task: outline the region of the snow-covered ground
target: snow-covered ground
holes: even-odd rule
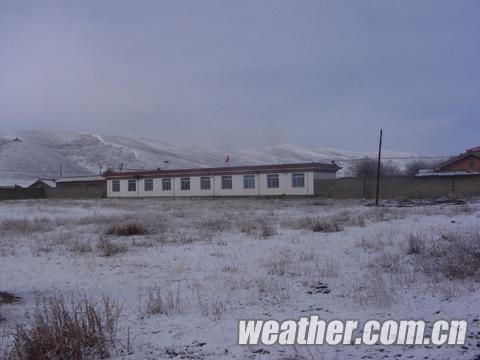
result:
[[[0,290],[21,296],[20,304],[0,305],[4,337],[17,324],[31,325],[31,314],[38,298],[61,295],[72,300],[84,297],[99,301],[105,295],[122,303],[116,350],[111,352],[114,357],[130,359],[356,359],[364,358],[472,359],[480,355],[480,267],[466,257],[460,265],[459,260],[465,253],[442,251],[458,241],[458,248],[472,245],[471,239],[476,239],[471,252],[478,251],[480,228],[480,201],[473,200],[466,204],[416,204],[406,207],[391,203],[377,209],[359,201],[338,201],[310,198],[292,199],[165,199],[39,200],[0,202]],[[315,313],[324,319],[424,319],[430,322],[439,319],[467,319],[469,327],[466,346],[372,346],[271,346],[236,346],[238,319],[293,319]],[[132,236],[105,236],[109,228],[131,222],[139,224],[149,234]],[[105,237],[121,247],[118,253],[107,257],[97,245]],[[149,307],[149,296],[159,296],[164,300],[161,314],[154,314]],[[330,291],[314,289],[321,281]],[[126,354],[127,335],[129,333],[131,354]],[[439,256],[432,261],[429,251]]]

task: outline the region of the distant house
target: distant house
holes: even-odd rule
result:
[[[51,189],[56,187],[56,184],[54,179],[39,179],[35,181],[35,182],[28,186],[28,188],[36,188]]]
[[[107,197],[166,197],[189,196],[247,196],[290,195],[314,195],[315,179],[336,179],[336,173],[340,168],[334,163],[327,164],[315,163],[298,163],[296,164],[285,164],[208,168],[178,169],[120,172],[108,171],[103,174],[107,180]]]
[[[480,147],[476,147],[474,148],[468,149],[463,153],[459,155],[454,157],[447,161],[441,164],[434,170],[420,170],[418,176],[450,176],[473,175],[480,175]]]
[[[63,177],[56,180],[56,190],[48,192],[50,197],[67,198],[99,198],[106,197],[107,187],[107,182],[105,178],[101,176],[78,176],[76,177]]]
[[[463,153],[451,159],[440,165],[438,171],[443,172],[456,172],[460,171],[469,172],[480,172],[480,147],[476,147],[467,150]]]
[[[86,188],[99,188],[106,187],[106,179],[102,176],[80,176],[76,177],[63,177],[55,180],[56,188],[59,189]]]

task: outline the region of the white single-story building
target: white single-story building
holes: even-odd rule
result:
[[[121,172],[107,171],[103,175],[107,180],[107,197],[165,197],[188,196],[248,196],[289,195],[314,195],[314,179],[327,179],[336,177],[336,172],[340,169],[336,164],[306,163],[292,164],[266,165],[211,168],[179,169],[161,169],[149,171],[137,171]]]

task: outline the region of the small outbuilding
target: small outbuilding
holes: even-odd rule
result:
[[[72,198],[99,198],[106,197],[107,183],[106,179],[102,176],[80,176],[76,177],[64,177],[60,178],[55,181],[56,185],[55,189],[47,192],[47,197]]]
[[[74,188],[102,188],[106,186],[106,179],[102,176],[80,176],[76,177],[64,177],[60,178],[55,181],[57,189]]]
[[[28,186],[28,188],[32,188],[49,189],[56,188],[56,184],[54,179],[39,179],[35,181],[35,182]]]

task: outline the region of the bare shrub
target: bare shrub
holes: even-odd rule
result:
[[[458,233],[443,233],[439,238],[434,238],[425,245],[425,248],[420,251],[416,258],[418,267],[424,271],[427,275],[437,277],[441,275],[448,279],[463,279],[472,278],[476,280],[480,280],[480,234],[477,230],[472,232]]]
[[[345,226],[365,226],[365,216],[362,214],[355,214],[348,211],[342,211],[335,214],[316,218],[309,217],[293,220],[291,220],[285,224],[288,226],[297,229],[307,229],[316,232],[338,232],[343,230]]]
[[[243,219],[237,221],[236,224],[237,229],[242,233],[249,235],[255,235],[263,239],[271,237],[277,234],[277,230],[275,224],[267,222],[263,219],[249,219],[247,220]]]
[[[424,243],[424,239],[419,235],[410,234],[407,241],[407,250],[406,254],[408,255],[419,254],[423,252],[424,250],[425,245]]]
[[[70,243],[68,247],[69,250],[73,252],[82,254],[91,252],[92,251],[92,247],[91,242],[89,239],[83,240],[77,239],[73,239]]]
[[[383,250],[377,255],[370,259],[369,266],[376,270],[380,270],[385,273],[398,273],[400,270],[400,254],[387,250]]]
[[[343,227],[341,223],[331,219],[323,218],[319,218],[314,221],[311,225],[311,230],[314,232],[323,232],[327,233],[334,232],[338,232],[343,230]]]
[[[277,234],[277,231],[275,226],[271,224],[265,223],[261,225],[260,232],[259,236],[264,239],[271,237]]]
[[[289,271],[293,264],[294,260],[292,255],[289,250],[285,248],[280,251],[280,252],[269,258],[267,260],[264,265],[268,275],[283,276]]]
[[[356,213],[349,211],[344,210],[346,211],[342,211],[335,214],[330,217],[330,221],[338,223],[344,226],[361,226],[361,227],[365,226],[365,215],[360,213]]]
[[[237,228],[240,232],[248,235],[252,235],[255,234],[258,229],[258,225],[255,221],[251,220],[238,220],[236,224]]]
[[[389,306],[394,302],[396,295],[395,289],[391,283],[386,281],[381,273],[377,272],[367,271],[364,274],[363,278],[357,280],[353,287],[352,296],[354,300],[363,305],[372,305],[380,307],[385,307]]]
[[[208,317],[214,320],[218,320],[222,319],[225,311],[225,307],[222,301],[214,298],[211,302],[204,301],[199,291],[197,291],[197,297],[201,314],[206,317]]]
[[[146,301],[142,304],[140,304],[140,317],[159,315],[165,315],[170,316],[174,314],[180,314],[183,310],[183,304],[180,295],[180,290],[178,287],[175,291],[171,289],[164,294],[159,288],[153,291],[149,291]]]
[[[225,265],[222,269],[223,272],[229,272],[233,273],[238,271],[238,268],[233,265],[227,265],[229,264]]]
[[[357,160],[354,162],[350,169],[350,176],[356,177],[367,178],[376,176],[377,170],[377,165],[375,160],[367,157],[362,158],[364,159]]]
[[[45,239],[41,239],[35,238],[37,239],[33,239],[30,243],[30,250],[33,256],[40,256],[42,252],[43,253],[48,253],[52,250],[51,245],[46,242],[47,241],[41,241]]]
[[[222,301],[213,301],[211,305],[211,317],[216,320],[220,320],[223,316],[223,314],[225,311],[225,307]]]
[[[113,224],[109,226],[105,232],[105,235],[126,236],[140,235],[144,235],[148,233],[146,228],[142,224],[134,222],[123,224]]]
[[[259,299],[266,299],[269,305],[276,304],[281,304],[290,298],[289,289],[291,288],[285,284],[285,282],[280,280],[280,278],[275,278],[264,276],[254,278],[253,283],[257,291],[257,295]]]
[[[97,248],[100,252],[101,256],[109,257],[120,253],[124,253],[128,251],[128,247],[127,244],[119,242],[118,240],[115,240],[110,237],[104,236],[100,236],[98,241],[97,244]]]
[[[21,326],[17,326],[14,336],[13,347],[8,357],[12,359],[67,359],[104,358],[109,357],[111,348],[115,343],[118,320],[121,312],[121,308],[118,303],[104,296],[101,306],[86,299],[67,305],[62,297],[48,298],[37,306],[34,312],[32,327],[28,328]]]
[[[370,237],[368,237],[362,236],[360,243],[361,246],[365,252],[374,252],[382,250],[385,248],[385,243],[381,240]]]

